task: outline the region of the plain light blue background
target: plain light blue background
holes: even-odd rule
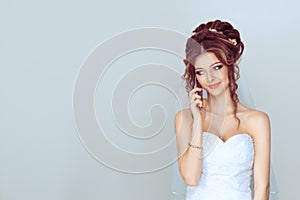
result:
[[[298,157],[300,137],[298,133],[300,96],[298,87],[299,78],[298,49],[300,31],[298,5],[297,1],[260,1],[256,0],[250,1],[169,1],[139,1],[135,0],[125,1],[18,1],[0,1],[0,64],[1,68],[0,79],[1,94],[0,157],[0,199],[6,200],[29,199],[84,200],[105,199],[137,199],[170,199],[170,167],[152,174],[135,175],[125,174],[110,169],[102,165],[90,156],[82,146],[74,128],[72,112],[72,94],[74,82],[81,64],[90,52],[100,43],[114,35],[124,31],[142,27],[158,27],[172,29],[188,35],[198,24],[219,18],[230,21],[240,32],[246,47],[241,66],[248,81],[257,108],[268,113],[272,124],[272,160],[282,199],[296,199],[300,164]],[[185,66],[181,65],[177,70],[183,72]],[[169,132],[174,131],[170,127]]]

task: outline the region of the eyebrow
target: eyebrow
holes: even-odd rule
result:
[[[208,67],[211,67],[215,65],[216,64],[220,63],[223,64],[220,62],[216,62],[212,64]],[[204,69],[202,67],[198,67],[197,69],[195,66],[195,70],[198,69]]]

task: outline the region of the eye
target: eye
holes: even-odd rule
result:
[[[199,75],[203,75],[205,73],[203,71],[199,70],[200,71],[195,71],[195,73]]]
[[[218,66],[214,66],[214,69],[218,70],[222,68],[224,66],[222,65],[216,65]]]

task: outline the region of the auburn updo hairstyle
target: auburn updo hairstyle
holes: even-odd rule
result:
[[[186,82],[185,88],[188,93],[194,88],[195,80],[195,68],[194,66],[195,58],[201,54],[207,52],[212,52],[218,58],[220,62],[227,66],[229,83],[230,93],[234,108],[234,115],[238,122],[238,128],[240,125],[240,119],[236,116],[237,108],[237,104],[239,101],[238,96],[236,93],[238,86],[236,82],[239,77],[239,68],[237,63],[242,54],[244,50],[244,45],[240,37],[239,31],[234,28],[229,22],[219,20],[211,21],[210,22],[201,24],[193,30],[192,36],[187,40],[185,52],[187,57],[183,61],[186,66],[185,71],[182,77]],[[201,97],[203,97],[203,91],[200,92]]]

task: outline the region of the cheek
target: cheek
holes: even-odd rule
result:
[[[225,80],[223,81],[228,80],[229,80],[228,75],[228,70],[226,69],[225,68],[222,72],[222,76],[221,74],[222,80]]]
[[[206,83],[204,79],[205,78],[197,78],[198,82],[200,83],[202,87],[206,85]]]
[[[223,80],[224,81],[229,82],[229,79],[227,74],[224,74],[222,78]]]
[[[204,90],[209,90],[209,89],[205,80],[204,79],[200,79],[199,83],[201,84],[202,88],[206,89]]]
[[[224,86],[228,86],[229,84],[229,79],[227,74],[226,73],[223,77],[222,75],[222,81],[224,84]]]

